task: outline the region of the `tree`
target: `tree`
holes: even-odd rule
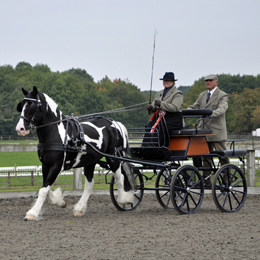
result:
[[[258,118],[260,94],[260,88],[255,88],[257,89],[244,89],[243,93],[241,95],[237,94],[234,94],[233,99],[233,109],[234,117],[232,122],[235,127],[234,126],[233,132],[236,133],[247,133],[252,131],[260,126]]]

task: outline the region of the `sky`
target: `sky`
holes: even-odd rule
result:
[[[37,64],[46,64],[54,72],[78,68],[86,70],[97,82],[106,76],[112,80],[116,79],[127,80],[142,90],[153,90],[157,91],[163,88],[161,79],[165,72],[174,72],[177,79],[176,86],[191,86],[196,80],[209,74],[254,75],[260,74],[260,1],[255,0],[132,0],[9,0],[0,2],[0,22],[1,26],[0,41],[0,66],[7,65],[15,66],[20,62],[24,61],[30,63],[33,67]],[[155,29],[159,33],[154,37]]]

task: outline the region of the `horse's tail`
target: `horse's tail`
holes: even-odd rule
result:
[[[133,165],[128,162],[124,162],[122,163],[121,164],[121,169],[124,175],[125,176],[126,176],[130,186],[128,185],[126,179],[125,182],[125,189],[128,189],[135,190],[135,182],[134,178]],[[121,133],[123,140],[123,155],[127,157],[128,156],[130,155],[129,140],[128,132],[125,126],[119,122],[116,123],[120,124]]]
[[[136,186],[135,182],[133,169],[133,165],[128,162],[125,162],[121,164],[121,168],[123,175],[127,177],[127,180],[124,181],[124,188],[126,191],[131,190],[136,190]]]

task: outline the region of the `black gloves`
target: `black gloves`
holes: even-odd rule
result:
[[[161,101],[159,100],[155,100],[155,105],[160,107],[161,103]]]
[[[150,104],[148,104],[147,109],[149,113],[151,112],[153,112],[151,113],[156,112],[157,109]]]

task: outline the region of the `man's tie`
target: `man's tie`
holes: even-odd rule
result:
[[[212,93],[208,92],[206,103],[208,103],[208,102],[210,98],[211,94]]]

